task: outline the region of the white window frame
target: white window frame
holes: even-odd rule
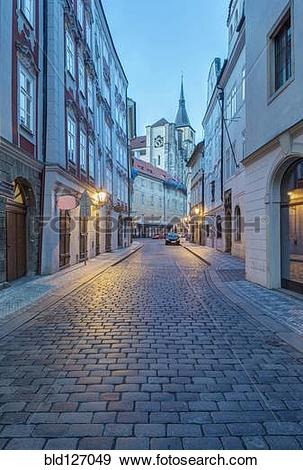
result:
[[[245,101],[246,95],[246,69],[244,66],[242,69],[241,92],[241,97],[243,102]]]
[[[75,76],[75,43],[73,38],[71,34],[67,29],[66,32],[66,66],[67,70],[74,79]]]
[[[33,76],[20,64],[19,75],[19,123],[33,134],[34,126],[34,86],[35,80]]]
[[[83,58],[80,56],[79,55],[78,64],[78,73],[79,89],[83,96],[86,96],[85,89],[86,74],[85,70],[85,66]]]
[[[80,132],[80,167],[82,171],[86,172],[87,170],[87,137],[86,133],[82,130]]]
[[[95,179],[95,152],[94,143],[91,141],[89,141],[89,174],[91,178]]]
[[[236,85],[234,85],[231,91],[231,118],[232,118],[236,115],[237,111],[237,89]]]
[[[76,139],[77,125],[75,119],[68,115],[67,120],[67,142],[68,156],[68,160],[74,163],[76,163]]]
[[[26,19],[31,26],[34,26],[35,20],[35,10],[34,8],[35,4],[34,0],[21,0],[20,6],[21,8],[21,10]]]

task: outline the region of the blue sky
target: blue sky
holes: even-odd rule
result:
[[[225,58],[227,50],[227,31],[226,22],[229,0],[103,0],[103,4],[115,44],[129,81],[129,95],[137,102],[138,118],[138,134],[144,134],[146,125],[151,124],[164,116],[168,121],[174,121],[177,110],[180,88],[180,77],[183,70],[187,109],[192,125],[196,130],[198,140],[202,134],[201,120],[205,109],[208,71],[214,57]]]

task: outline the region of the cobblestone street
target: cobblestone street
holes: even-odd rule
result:
[[[182,247],[165,247],[163,241],[147,241],[142,249],[123,262],[109,269],[99,277],[66,297],[62,301],[0,340],[0,448],[9,449],[279,449],[303,449],[303,355],[232,303],[213,288],[207,273],[208,266]]]

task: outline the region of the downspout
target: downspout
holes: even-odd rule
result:
[[[128,163],[127,167],[128,177],[128,222],[130,226],[130,243],[132,243],[132,220],[130,219],[131,215],[131,192],[132,188],[131,175],[131,155],[129,141],[129,127],[128,118],[127,97],[127,90],[126,93],[125,99],[126,107],[126,127],[127,147],[127,153]]]
[[[39,235],[39,274],[43,273],[42,272],[42,256],[44,224],[44,207],[45,187],[46,173],[45,169],[46,159],[46,153],[47,143],[46,145],[47,135],[47,74],[48,40],[48,0],[44,0],[43,5],[43,97],[42,120],[42,150],[43,166],[41,182],[40,212]]]

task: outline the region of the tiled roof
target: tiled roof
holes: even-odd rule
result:
[[[147,148],[146,147],[146,136],[140,136],[135,138],[134,138],[130,140],[130,146],[132,150],[135,149]]]
[[[168,173],[164,170],[155,166],[148,162],[135,158],[134,159],[134,168],[135,168],[140,172],[152,177],[157,178],[163,181],[174,180],[177,182],[181,183],[182,182],[173,177]]]

